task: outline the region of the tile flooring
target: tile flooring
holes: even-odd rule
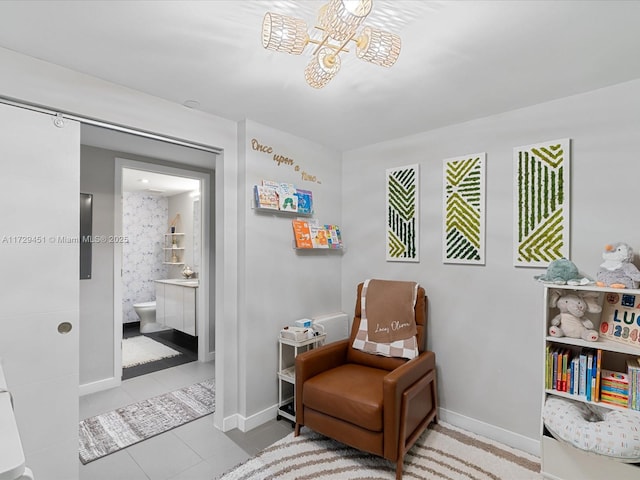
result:
[[[107,456],[84,465],[79,462],[80,480],[214,480],[238,464],[245,461],[266,447],[293,431],[290,422],[273,420],[251,431],[245,433],[235,430],[224,433],[216,429],[213,424],[213,414],[159,435]],[[122,381],[120,387],[80,397],[79,419],[86,418],[214,377],[214,363],[191,362]]]

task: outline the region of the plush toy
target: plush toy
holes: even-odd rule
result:
[[[593,282],[591,279],[581,276],[579,271],[575,264],[567,259],[564,258],[555,260],[550,263],[545,274],[536,276],[533,278],[544,283],[578,285],[586,285]]]
[[[606,245],[602,257],[605,261],[601,264],[596,278],[598,286],[617,288],[632,288],[637,289],[640,281],[640,272],[637,267],[633,264],[634,253],[632,248],[627,243],[617,243],[612,245]]]
[[[550,323],[549,334],[554,337],[565,337],[580,338],[587,341],[595,341],[599,339],[598,331],[594,329],[594,325],[592,321],[584,316],[587,313],[597,313],[601,311],[601,307],[597,304],[598,292],[572,292],[570,293],[553,290],[550,294],[550,306],[559,308],[560,313],[553,318]]]

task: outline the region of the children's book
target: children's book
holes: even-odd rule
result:
[[[255,185],[254,188],[255,203],[257,208],[271,209],[278,210],[279,208],[278,196],[276,188],[271,186],[261,185]]]
[[[298,213],[303,214],[309,214],[313,213],[313,196],[311,191],[307,190],[296,189],[295,194],[297,198],[297,209]]]
[[[292,222],[296,247],[301,249],[308,248],[313,248],[313,244],[311,238],[311,232],[308,221],[296,219],[292,221]]]
[[[340,229],[337,225],[326,224],[324,226],[327,232],[328,242],[328,247],[333,249],[337,249],[342,248],[342,241]]]
[[[313,248],[329,248],[328,239],[328,235],[327,231],[324,226],[319,224],[316,219],[315,221],[309,222],[311,233],[311,237],[313,245]]]
[[[280,183],[278,189],[278,195],[279,207],[281,211],[298,212],[298,198],[295,194],[296,190],[294,184],[284,183]]]

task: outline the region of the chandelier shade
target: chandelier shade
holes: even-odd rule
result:
[[[335,40],[340,42],[346,40],[355,33],[357,29],[371,11],[372,7],[372,0],[331,0],[328,4],[320,10],[319,19],[320,27]]]
[[[301,54],[308,42],[307,26],[304,20],[275,13],[268,12],[265,15],[262,26],[262,44],[264,48],[276,51],[284,52],[297,55]]]
[[[305,69],[305,78],[308,84],[313,87],[319,89],[324,87],[337,73],[341,66],[341,62],[340,57],[336,55],[332,49],[328,47],[322,47],[310,62]]]
[[[350,52],[347,48],[349,42],[355,42],[356,57],[379,66],[389,67],[395,64],[399,57],[401,49],[401,40],[398,35],[365,25],[358,34],[357,30],[372,10],[374,0],[329,0],[320,10],[317,17],[318,25],[313,27],[322,33],[313,37],[307,32],[307,25],[304,20],[276,13],[267,12],[264,17],[262,27],[262,44],[265,49],[298,55],[302,53],[308,44],[314,44],[313,57],[304,72],[307,83],[314,88],[322,88],[329,83],[341,68],[340,54]]]
[[[399,56],[401,48],[401,40],[398,35],[370,27],[364,27],[362,32],[357,41],[356,54],[359,58],[378,65],[386,67],[390,67],[395,63]]]

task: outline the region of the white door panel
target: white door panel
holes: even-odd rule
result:
[[[79,246],[77,242],[79,225],[79,187],[80,125],[76,122],[65,119],[63,128],[55,127],[52,116],[0,103],[0,207],[3,212],[0,223],[0,259],[3,273],[0,277],[1,306],[0,311],[0,352],[8,385],[13,394],[16,418],[24,449],[27,466],[31,467],[36,479],[78,478],[77,432],[78,412],[78,310],[79,288]],[[70,333],[60,333],[57,326],[66,322],[72,327]]]

